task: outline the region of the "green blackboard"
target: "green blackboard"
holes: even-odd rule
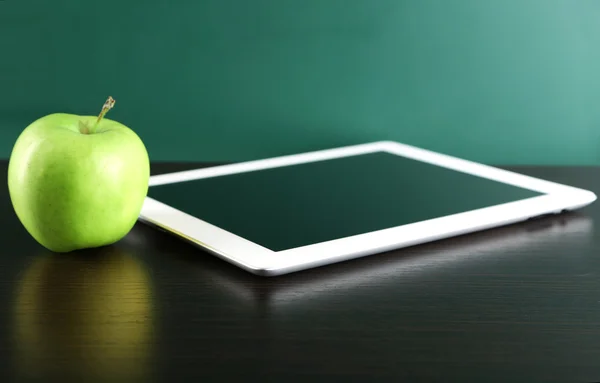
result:
[[[7,157],[19,132],[33,119],[56,111],[94,115],[109,94],[118,101],[110,116],[134,128],[147,144],[152,160],[243,160],[385,139],[400,141],[483,162],[511,164],[517,163],[600,164],[600,1],[516,0],[427,1],[375,0],[288,0],[62,1],[0,0],[0,157]]]

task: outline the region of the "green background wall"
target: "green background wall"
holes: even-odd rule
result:
[[[396,140],[488,163],[571,164],[600,164],[600,1],[516,0],[429,1],[373,0],[189,0],[162,1],[120,0],[90,1],[0,0],[0,157],[7,157],[19,132],[35,118],[56,111],[95,115],[109,94],[118,101],[110,116],[134,128],[146,143],[152,160],[242,160],[384,139]]]

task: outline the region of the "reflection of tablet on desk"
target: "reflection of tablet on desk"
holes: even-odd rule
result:
[[[242,163],[153,176],[140,219],[192,242],[227,261],[258,275],[277,275],[517,222],[542,215],[580,208],[593,202],[597,197],[591,192],[392,142],[375,143]]]
[[[296,273],[280,283],[255,278],[250,275],[232,272],[215,264],[203,264],[195,269],[199,278],[230,293],[242,302],[268,308],[272,310],[305,307],[302,303],[334,299],[364,290],[369,286],[382,291],[372,296],[382,296],[387,287],[397,285],[401,279],[404,293],[410,288],[423,289],[431,280],[441,285],[464,278],[469,279],[485,270],[492,274],[510,275],[507,270],[518,273],[520,265],[532,261],[547,262],[546,256],[562,246],[569,249],[588,246],[592,240],[593,222],[590,218],[570,213],[555,217],[549,217],[542,220],[521,223],[472,235],[391,252],[357,262],[348,262],[329,272]],[[574,269],[584,269],[588,266],[580,254],[567,254]]]

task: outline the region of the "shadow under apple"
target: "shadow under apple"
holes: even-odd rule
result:
[[[20,277],[15,298],[13,332],[16,373],[19,377],[85,378],[92,381],[96,378],[108,381],[151,381],[152,349],[155,327],[150,279],[144,265],[136,258],[116,246],[109,247],[64,254],[43,253],[36,257]]]

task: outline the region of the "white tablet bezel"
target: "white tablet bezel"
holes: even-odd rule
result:
[[[145,201],[140,216],[140,221],[156,226],[194,243],[225,260],[257,275],[274,276],[390,250],[509,224],[542,215],[580,208],[596,201],[596,196],[593,192],[540,179],[400,143],[384,141],[266,159],[151,176],[150,186],[165,184],[317,161],[382,151],[544,193],[540,196],[377,231],[276,252],[259,245],[149,197]]]

